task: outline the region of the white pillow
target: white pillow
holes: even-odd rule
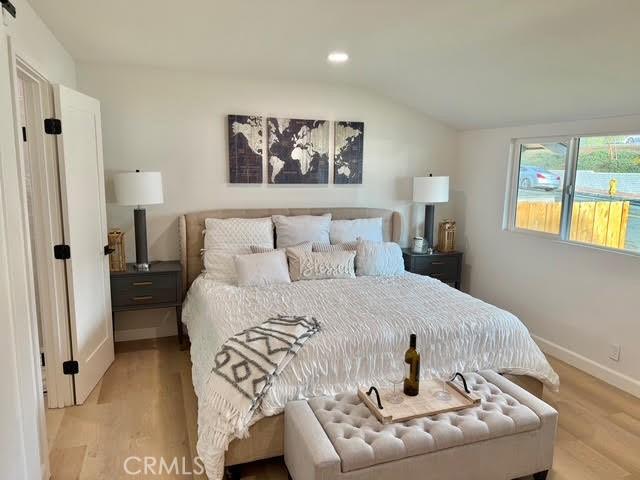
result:
[[[234,256],[238,286],[265,286],[275,284],[291,283],[288,269],[286,256],[284,252],[280,250],[275,250],[271,252],[241,255]]]
[[[329,234],[331,219],[331,214],[317,216],[309,215],[292,216],[274,215],[272,218],[276,228],[276,240],[278,248],[291,246],[306,242],[329,243]]]
[[[391,242],[386,242],[382,243],[363,240],[359,240],[356,251],[356,274],[359,276],[399,276],[405,274],[404,263],[401,249],[398,244]]]
[[[302,252],[298,251],[288,252],[291,281],[306,280],[313,280],[343,278],[355,278],[355,269],[354,260],[356,255],[355,251],[313,252]]]
[[[330,227],[330,243],[332,244],[352,242],[361,239],[376,242],[382,242],[383,238],[382,217],[376,218],[369,218],[350,220],[332,220]]]
[[[268,247],[273,247],[273,225],[270,217],[250,219],[235,218],[225,219],[210,218],[205,220],[204,255],[204,266],[208,277],[221,281],[232,282],[237,279],[233,257],[234,255],[251,253],[250,245],[258,245]]]

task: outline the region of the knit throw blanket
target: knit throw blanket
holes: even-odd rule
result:
[[[232,438],[246,438],[254,417],[259,410],[262,400],[269,390],[275,377],[282,372],[307,340],[321,329],[316,319],[308,316],[281,316],[271,318],[259,325],[245,330],[228,339],[215,356],[215,362],[208,382],[215,382],[215,388],[211,389],[213,393],[204,400],[205,404],[199,408],[213,409],[217,414],[217,420],[213,431],[209,435],[199,436],[198,449],[210,479],[223,479],[224,455]]]

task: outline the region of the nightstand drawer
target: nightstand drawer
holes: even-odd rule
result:
[[[119,307],[152,304],[177,303],[178,290],[175,276],[164,274],[143,274],[138,276],[130,276],[114,278],[111,279],[112,301],[114,307]]]
[[[454,281],[458,278],[459,258],[456,256],[444,256],[435,258],[431,256],[432,257],[413,257],[413,267],[412,272],[433,277],[443,281]]]

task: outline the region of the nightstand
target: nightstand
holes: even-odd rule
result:
[[[181,321],[182,305],[182,283],[181,266],[178,261],[160,261],[151,263],[148,271],[140,271],[135,269],[133,264],[127,264],[127,270],[122,272],[111,272],[111,287],[112,313],[137,310],[161,308],[175,308],[176,313],[179,344],[183,347],[183,334]]]
[[[435,252],[431,254],[413,252],[410,248],[406,248],[402,250],[403,252],[404,264],[407,271],[418,274],[425,275],[438,279],[445,283],[453,284],[456,289],[460,289],[462,268],[462,264],[463,252]]]

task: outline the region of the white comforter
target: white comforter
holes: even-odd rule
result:
[[[417,347],[421,355],[421,378],[482,369],[533,376],[555,390],[559,384],[558,377],[530,336],[525,326],[512,314],[467,295],[431,278],[408,273],[403,276],[390,278],[368,277],[340,280],[303,281],[266,287],[236,287],[200,277],[193,284],[188,293],[183,316],[192,342],[193,382],[199,401],[199,452],[209,472],[218,470],[219,466],[207,465],[207,458],[213,458],[214,452],[207,451],[207,438],[211,437],[209,427],[214,417],[221,413],[207,407],[204,401],[217,384],[209,379],[215,354],[226,339],[245,328],[256,325],[277,314],[313,316],[321,323],[321,332],[305,345],[273,384],[262,405],[262,415],[267,416],[281,413],[287,401],[352,390],[358,385],[390,385],[389,378],[398,376],[411,333],[417,333]]]

